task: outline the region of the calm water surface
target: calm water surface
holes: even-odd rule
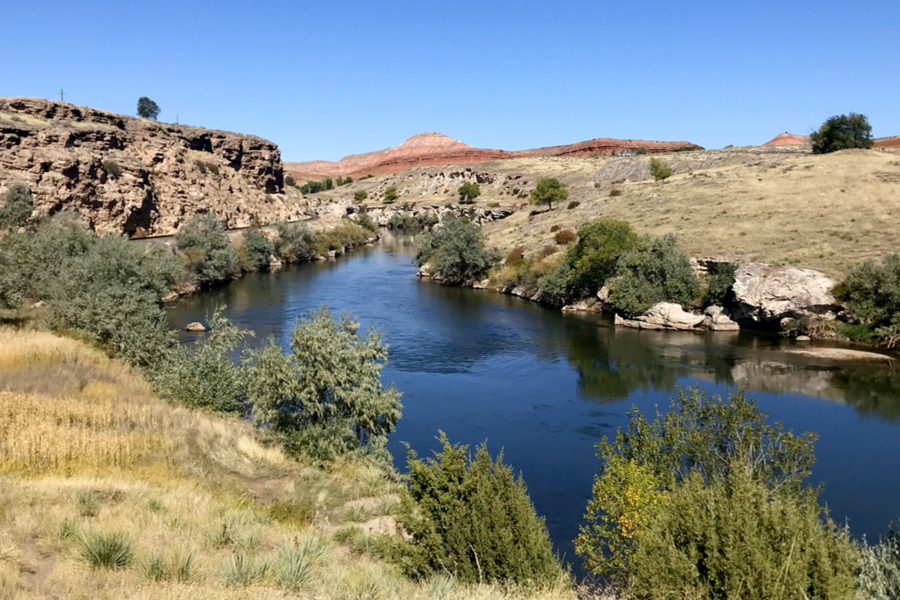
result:
[[[773,419],[798,432],[819,432],[813,481],[826,483],[823,498],[837,522],[848,522],[854,535],[877,539],[900,514],[900,371],[861,363],[850,366],[790,354],[793,344],[773,336],[743,332],[698,334],[615,329],[606,318],[563,314],[520,299],[491,292],[446,287],[417,279],[411,261],[414,248],[396,239],[337,260],[300,265],[274,273],[253,274],[231,284],[181,301],[169,311],[172,325],[182,330],[189,321],[204,320],[218,304],[228,304],[227,316],[236,323],[257,332],[251,344],[260,345],[270,336],[287,345],[294,320],[326,303],[334,312],[349,311],[382,329],[390,350],[390,363],[383,373],[385,384],[392,382],[403,392],[404,414],[388,445],[399,468],[405,466],[405,441],[421,455],[439,447],[435,439],[441,429],[454,441],[476,445],[486,439],[493,454],[503,449],[506,461],[522,472],[538,512],[545,515],[552,540],[568,561],[576,562],[572,547],[598,465],[593,445],[626,423],[626,414],[633,404],[648,416],[656,405],[666,408],[676,386],[698,386],[719,394],[742,386]]]

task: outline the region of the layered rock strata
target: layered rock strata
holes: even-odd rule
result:
[[[185,219],[198,212],[212,212],[230,227],[248,226],[254,218],[266,222],[300,217],[299,209],[283,195],[283,169],[278,146],[255,136],[150,121],[42,99],[0,98],[0,195],[13,185],[21,183],[33,191],[37,213],[48,213],[71,209],[82,215],[92,228],[101,233],[164,235],[173,233]]]

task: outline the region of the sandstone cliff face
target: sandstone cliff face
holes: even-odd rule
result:
[[[0,98],[0,194],[19,182],[33,191],[37,212],[52,213],[66,209],[76,211],[99,233],[164,235],[173,233],[183,221],[198,212],[212,212],[230,227],[248,226],[254,217],[265,222],[298,216],[299,208],[283,195],[283,170],[278,146],[257,137],[180,125],[165,124],[42,99]]]
[[[586,156],[593,154],[610,154],[644,147],[650,153],[672,152],[682,148],[703,149],[689,142],[665,142],[600,138],[574,144],[517,151],[510,151],[475,148],[441,134],[430,132],[415,135],[398,146],[375,152],[348,156],[337,162],[317,161],[285,163],[285,171],[299,181],[349,175],[355,179],[369,174],[376,175],[390,174],[416,167],[479,163],[494,160],[539,157]]]

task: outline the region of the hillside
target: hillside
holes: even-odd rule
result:
[[[340,214],[353,205],[353,192],[364,189],[369,197],[364,203],[370,210],[387,208],[380,201],[385,188],[396,185],[401,198],[387,210],[395,211],[410,205],[440,207],[457,202],[456,192],[463,181],[479,182],[482,191],[472,208],[488,209],[492,205],[515,212],[510,216],[484,225],[490,242],[506,251],[523,244],[533,252],[553,243],[553,227],[574,229],[587,220],[602,216],[628,220],[640,233],[676,233],[686,251],[693,257],[719,256],[742,262],[755,261],[800,265],[841,276],[852,263],[896,252],[900,233],[900,153],[891,149],[853,150],[824,155],[811,155],[808,146],[760,146],[676,153],[663,157],[676,174],[663,182],[654,182],[648,172],[649,157],[539,157],[487,162],[464,166],[418,168],[358,182],[307,198],[310,213]],[[569,200],[562,206],[536,212],[527,203],[528,194],[542,176],[556,177],[570,187]]]
[[[173,233],[184,218],[198,212],[213,212],[230,227],[248,226],[254,217],[265,222],[297,216],[296,204],[283,195],[283,171],[280,152],[275,144],[254,136],[156,122],[43,99],[0,98],[0,193],[21,182],[34,192],[36,211],[53,213],[62,210],[77,210],[97,232],[160,235]]]
[[[0,472],[0,598],[96,600],[129,598],[216,599],[301,597],[305,598],[458,599],[524,598],[489,586],[468,586],[449,581],[415,583],[369,552],[371,532],[390,530],[397,499],[397,484],[380,469],[344,460],[325,470],[294,462],[257,439],[258,433],[247,422],[161,402],[136,372],[77,341],[43,332],[0,328]],[[92,567],[86,550],[103,551],[96,536],[121,534],[134,555],[119,569]],[[569,590],[559,589],[535,594],[532,598],[575,598]]]
[[[417,134],[395,147],[368,153],[348,156],[336,162],[320,161],[285,163],[285,171],[298,181],[328,177],[349,176],[355,179],[368,175],[382,175],[396,173],[410,168],[419,167],[480,163],[487,161],[537,157],[605,155],[644,148],[651,153],[667,153],[683,148],[701,148],[689,142],[663,142],[642,140],[599,138],[573,144],[517,151],[510,151],[476,148],[439,133],[429,132]]]

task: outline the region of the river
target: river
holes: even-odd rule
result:
[[[825,483],[823,499],[837,523],[848,523],[854,535],[876,540],[900,514],[900,369],[866,364],[843,364],[790,354],[794,343],[771,334],[744,332],[699,334],[618,329],[602,316],[566,314],[494,292],[448,287],[415,278],[410,241],[388,240],[335,260],[298,265],[275,272],[250,274],[228,285],[183,299],[169,310],[171,325],[181,330],[189,321],[204,321],[218,304],[227,304],[227,317],[257,333],[250,345],[261,345],[270,335],[286,346],[295,319],[323,305],[358,315],[365,328],[371,322],[384,331],[384,339],[390,346],[390,361],[382,376],[386,386],[393,382],[403,394],[404,414],[388,445],[398,468],[405,467],[405,441],[421,455],[438,448],[436,437],[442,429],[452,441],[475,445],[487,440],[491,454],[504,451],[504,460],[522,473],[537,511],[545,516],[550,534],[559,552],[578,569],[572,547],[598,466],[593,447],[603,435],[611,436],[627,422],[627,411],[634,405],[649,417],[656,406],[667,408],[676,386],[698,386],[719,395],[742,386],[770,416],[796,432],[818,432],[812,483]]]

